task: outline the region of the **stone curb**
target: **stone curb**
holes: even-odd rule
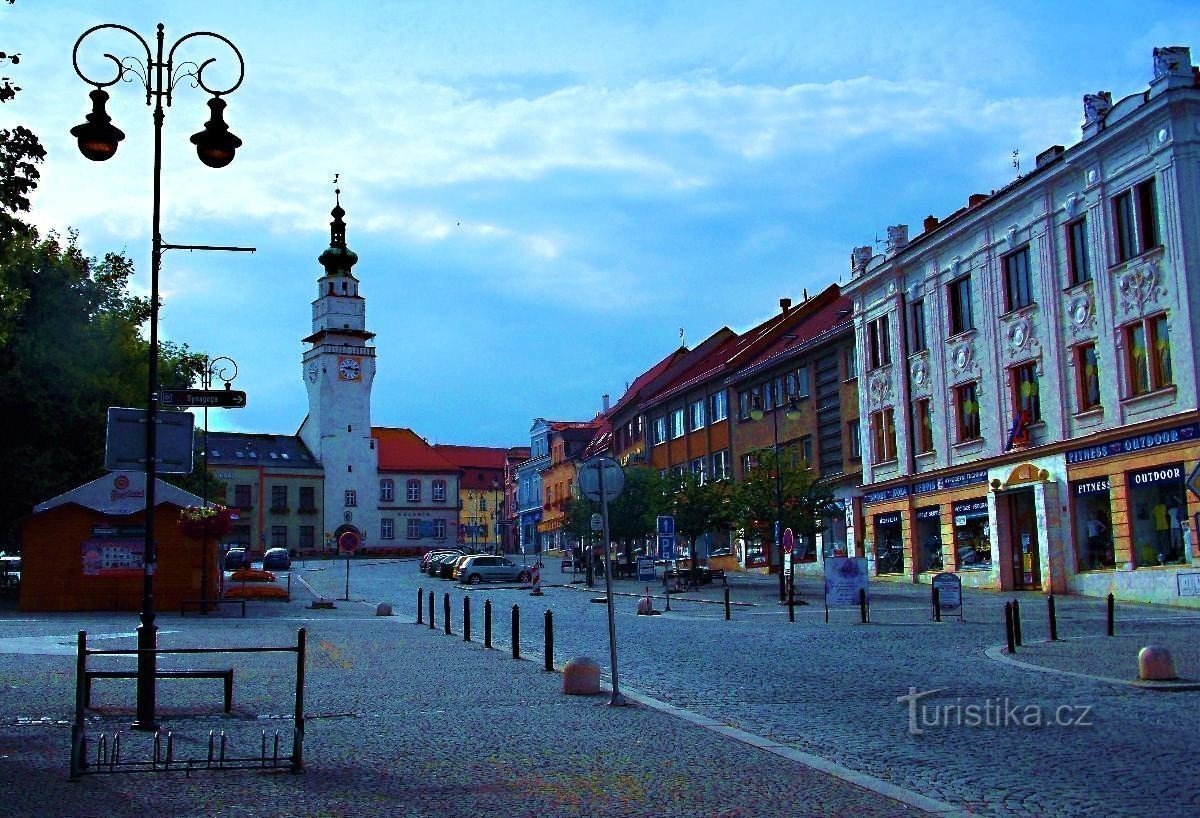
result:
[[[1192,680],[1166,681],[1146,681],[1135,679],[1122,679],[1053,668],[1019,660],[1008,654],[1006,645],[997,645],[985,650],[985,655],[992,660],[1009,664],[1023,669],[1136,688],[1164,692],[1200,691],[1200,682]],[[1042,640],[1030,644],[1049,644],[1051,640]]]

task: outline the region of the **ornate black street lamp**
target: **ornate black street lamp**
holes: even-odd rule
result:
[[[239,88],[245,72],[241,52],[224,36],[210,32],[190,32],[174,42],[164,56],[164,25],[157,25],[157,40],[154,52],[144,38],[126,26],[108,23],[91,27],[77,39],[72,54],[73,65],[80,78],[95,89],[90,94],[93,106],[84,123],[71,129],[83,156],[92,161],[105,161],[114,155],[125,133],[115,127],[105,109],[109,96],[105,89],[122,81],[135,83],[144,91],[147,105],[153,104],[153,181],[150,326],[146,442],[146,498],[142,611],[138,630],[137,709],[133,729],[157,730],[155,709],[156,631],[153,598],[153,580],[156,567],[156,545],[154,534],[157,423],[159,275],[162,251],[171,249],[253,251],[249,248],[165,244],[160,233],[163,102],[169,107],[177,84],[186,79],[214,97],[208,103],[212,118],[191,138],[201,162],[217,169],[230,163],[242,141],[230,132],[223,120],[224,101],[221,97]],[[96,81],[85,74],[79,63],[79,48],[90,35],[105,30],[121,31],[133,37],[143,50],[136,55],[119,58],[107,52],[102,55],[115,65],[116,73],[110,80]],[[194,38],[212,38],[228,46],[236,60],[236,80],[227,87],[211,87],[203,73],[217,58],[209,58],[198,64],[190,61],[175,63],[175,52],[183,43]]]
[[[774,387],[776,381],[772,381],[768,387],[772,389],[773,450],[775,458],[776,514],[774,526],[774,543],[777,550],[779,562],[779,587],[780,601],[786,600],[787,596],[783,566],[782,540],[781,542],[783,505],[781,472],[782,468],[778,423],[778,411],[781,407],[778,392]],[[761,421],[765,415],[761,398],[756,397],[749,416],[755,421]],[[791,398],[786,409],[786,419],[793,420],[799,418],[801,413],[795,398]],[[793,560],[792,570],[794,587],[795,564]]]
[[[209,391],[215,381],[220,380],[226,390],[230,390],[232,381],[237,378],[238,370],[236,361],[226,355],[211,359],[206,356],[201,377],[202,388]],[[212,562],[209,557],[208,544],[209,533],[207,524],[203,529],[201,555],[201,613],[207,616],[208,610],[209,573]],[[206,403],[203,410],[204,436],[204,456],[202,462],[202,492],[205,505],[209,504],[208,491],[208,482],[209,472],[207,459],[209,454],[208,435],[208,407]]]

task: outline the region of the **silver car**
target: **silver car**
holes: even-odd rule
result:
[[[458,570],[458,577],[460,582],[473,585],[483,582],[528,582],[530,577],[529,569],[519,565],[504,557],[483,555],[468,556]]]

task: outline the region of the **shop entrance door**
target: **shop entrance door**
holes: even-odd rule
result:
[[[1012,493],[1006,496],[1009,519],[1009,547],[1013,568],[1013,590],[1036,590],[1041,588],[1040,565],[1040,548],[1033,491],[1031,489]]]

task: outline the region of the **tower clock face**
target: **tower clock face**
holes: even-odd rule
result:
[[[352,381],[356,381],[360,379],[361,375],[361,366],[360,362],[357,358],[349,357],[340,358],[338,368],[340,380]]]
[[[319,371],[316,363],[310,363],[307,370],[307,376],[309,381],[315,383],[317,380],[319,375]]]

